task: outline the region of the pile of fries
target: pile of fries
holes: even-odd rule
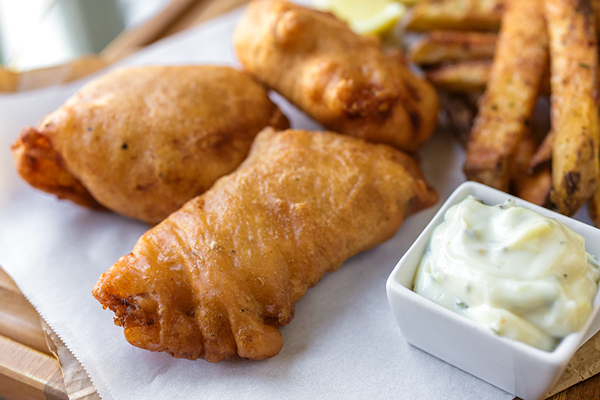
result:
[[[464,171],[468,178],[516,195],[533,203],[553,208],[564,215],[572,215],[587,202],[591,219],[600,228],[600,185],[599,144],[600,138],[598,86],[598,38],[600,22],[600,0],[434,0],[419,2],[412,10],[407,22],[407,31],[419,32],[420,36],[407,51],[411,61],[423,68],[428,79],[437,87],[448,118],[467,150]],[[533,123],[540,109],[545,110],[546,125]]]

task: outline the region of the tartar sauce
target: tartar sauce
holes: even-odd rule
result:
[[[585,251],[584,238],[559,221],[545,217],[535,212],[509,203],[489,207],[471,196],[447,210],[443,222],[434,230],[415,276],[414,291],[449,309],[487,326],[499,335],[518,340],[547,351],[552,351],[563,337],[582,328],[592,311],[592,303],[597,290],[600,277],[600,267],[595,259]]]

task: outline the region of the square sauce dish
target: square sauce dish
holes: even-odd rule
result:
[[[435,229],[443,222],[447,210],[470,196],[482,201],[485,205],[494,206],[510,202],[516,206],[534,211],[543,216],[560,221],[585,239],[585,251],[597,259],[600,255],[600,230],[581,222],[535,205],[510,195],[475,182],[466,182],[456,189],[398,263],[387,280],[386,289],[392,311],[402,333],[408,342],[426,352],[514,395],[527,400],[541,398],[557,381],[578,348],[600,329],[600,318],[598,314],[600,306],[600,292],[596,291],[591,313],[581,329],[563,337],[552,351],[545,351],[528,344],[496,334],[491,328],[448,309],[413,291],[417,270]]]

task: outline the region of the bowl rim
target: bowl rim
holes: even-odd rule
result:
[[[578,348],[596,333],[600,327],[599,315],[600,305],[600,289],[596,294],[593,301],[593,310],[583,328],[576,332],[571,333],[561,340],[555,349],[549,352],[507,337],[500,336],[484,325],[452,311],[418,294],[408,287],[401,283],[398,277],[403,271],[408,259],[424,241],[428,241],[433,229],[439,225],[448,209],[470,195],[478,198],[488,205],[500,204],[510,200],[516,205],[529,209],[547,217],[559,220],[581,235],[587,240],[590,234],[600,233],[598,229],[590,225],[531,203],[517,197],[476,182],[468,181],[458,186],[450,195],[406,252],[400,259],[387,279],[386,286],[389,302],[393,301],[388,292],[393,291],[415,303],[420,307],[424,307],[434,312],[441,313],[446,319],[450,319],[493,340],[499,340],[514,351],[522,352],[549,364],[559,365],[568,363]],[[598,258],[600,254],[600,249],[591,250],[586,246],[586,251]],[[592,330],[593,321],[597,322]]]

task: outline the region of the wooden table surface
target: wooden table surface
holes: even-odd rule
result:
[[[48,347],[38,314],[21,293],[9,276],[0,267],[0,400],[55,399],[68,400],[59,363]],[[108,46],[99,59],[95,58],[80,71],[72,79],[87,72],[86,67],[91,71],[117,60],[154,41],[185,29],[248,2],[250,0],[174,0],[162,13],[145,25],[129,32],[124,33]],[[582,399],[600,399],[600,373],[550,398],[551,400]]]

